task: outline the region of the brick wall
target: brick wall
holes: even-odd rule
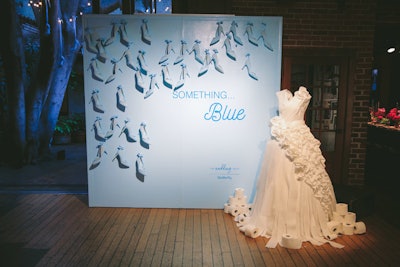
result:
[[[374,34],[376,19],[376,0],[322,0],[318,1],[314,0],[225,0],[201,0],[192,1],[185,4],[185,10],[179,10],[179,6],[172,7],[179,13],[207,13],[208,7],[215,13],[229,13],[241,16],[283,16],[283,50],[297,48],[331,48],[349,49],[353,51],[354,57],[353,75],[350,88],[351,96],[348,114],[348,118],[350,145],[346,157],[349,161],[343,165],[348,166],[347,174],[344,180],[350,185],[364,185],[364,172],[366,151],[368,111],[370,97],[371,77],[371,71],[373,63],[373,56]],[[196,12],[192,3],[197,3],[197,8],[199,1],[203,3],[202,8],[203,12]],[[174,0],[176,4],[180,1]]]
[[[373,61],[373,53],[376,0],[320,1],[297,1],[233,0],[232,5],[232,10],[235,15],[276,16],[283,16],[283,50],[290,48],[343,48],[353,50],[355,61],[351,92],[352,100],[351,111],[347,113],[351,118],[350,146],[348,150],[348,168],[346,180],[347,184],[358,185],[364,184],[364,176],[366,149],[368,112],[371,81],[371,72]]]

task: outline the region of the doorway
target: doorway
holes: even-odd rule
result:
[[[345,150],[347,141],[345,133],[346,127],[346,113],[349,72],[349,58],[346,54],[341,56],[335,55],[329,56],[329,53],[315,54],[315,51],[308,54],[303,51],[291,51],[283,54],[282,89],[288,89],[293,92],[297,90],[300,86],[305,86],[311,94],[312,98],[305,114],[305,120],[314,136],[321,142],[321,151],[326,160],[326,169],[331,179],[334,184],[344,184],[344,171],[346,167],[346,163]]]

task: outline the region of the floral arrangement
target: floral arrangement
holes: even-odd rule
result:
[[[392,126],[399,127],[400,123],[400,109],[396,108],[392,108],[387,114],[385,108],[377,108],[377,110],[371,109],[370,112],[371,122],[374,123],[382,124]]]

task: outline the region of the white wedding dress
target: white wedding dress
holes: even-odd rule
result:
[[[300,248],[303,242],[308,241],[315,245],[320,245],[327,242],[336,247],[342,247],[342,245],[330,241],[336,237],[328,229],[327,224],[331,219],[336,203],[333,187],[325,168],[325,161],[320,149],[320,143],[312,134],[304,121],[304,115],[311,98],[305,87],[301,87],[293,94],[287,89],[277,92],[277,96],[279,104],[279,116],[271,118],[271,139],[267,143],[264,157],[259,175],[255,198],[253,202],[249,218],[241,226],[242,232],[251,231],[256,234],[251,237],[263,236],[269,238],[266,247],[273,248],[279,244],[284,247]]]

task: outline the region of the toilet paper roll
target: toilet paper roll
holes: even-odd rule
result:
[[[229,203],[225,203],[224,206],[224,212],[226,213],[230,213],[231,212],[231,208],[232,208],[230,204]]]
[[[353,235],[354,233],[354,224],[343,224],[343,234],[346,235]]]
[[[238,205],[238,206],[241,210],[243,213],[248,213],[248,205],[246,204],[242,204]]]
[[[341,222],[335,221],[331,221],[327,223],[328,231],[329,229],[330,233],[338,235],[338,234],[342,234],[343,232],[343,224]]]
[[[230,214],[233,216],[238,216],[240,213],[240,208],[236,206],[233,206],[231,209]]]
[[[347,214],[348,212],[348,205],[344,203],[337,203],[336,206],[336,211],[338,214],[343,216]]]
[[[238,221],[241,222],[245,222],[250,218],[246,215],[248,214],[240,214],[238,217]]]
[[[356,222],[354,225],[354,234],[362,234],[366,233],[366,227],[365,223],[360,221],[361,222]]]
[[[259,228],[254,226],[255,225],[248,225],[244,227],[244,232],[246,236],[253,238],[257,238],[261,233]]]
[[[235,197],[240,198],[244,197],[244,189],[242,188],[236,188],[235,191]]]
[[[250,215],[249,212],[245,210],[241,210],[239,213],[239,214],[244,215],[247,217],[251,216]]]
[[[348,212],[345,216],[344,214],[344,223],[347,224],[355,224],[356,220],[356,214],[352,212]]]
[[[282,237],[280,242],[279,243],[281,246],[286,248],[293,249],[300,249],[302,244],[302,242],[299,238],[295,237],[292,237],[292,236],[288,234],[284,234]]]
[[[332,241],[333,240],[337,238],[339,236],[335,233],[332,233],[326,236],[327,239]]]
[[[339,213],[335,211],[333,213],[333,217],[332,219],[333,221],[342,222],[340,223],[344,222],[344,216],[339,214]]]
[[[236,203],[239,205],[247,205],[247,196],[244,196],[240,197],[236,197]]]
[[[244,214],[241,214],[237,216],[237,226],[240,227],[244,225],[249,221],[249,217],[248,216]]]
[[[232,205],[233,207],[233,205],[237,205],[238,203],[238,199],[237,198],[233,196],[229,196],[229,202],[228,203]]]
[[[253,204],[247,204],[248,210],[251,211],[253,206]]]

